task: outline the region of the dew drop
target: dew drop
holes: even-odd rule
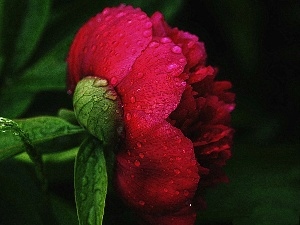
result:
[[[172,63],[168,65],[167,68],[167,72],[171,72],[178,68],[179,66],[179,65],[175,63]]]
[[[129,120],[127,121],[131,120],[132,117],[130,113],[126,113],[126,120]]]
[[[156,48],[159,46],[159,43],[155,41],[152,41],[149,45],[149,47]]]
[[[178,144],[182,142],[182,138],[178,137],[178,140],[177,138],[176,143],[178,143]]]
[[[170,43],[172,40],[168,37],[164,37],[160,39],[160,42],[163,43]]]
[[[135,103],[136,101],[136,99],[133,95],[130,99],[131,104],[132,103]]]
[[[115,85],[118,81],[119,80],[115,77],[112,77],[110,81],[111,83],[111,85]]]
[[[139,157],[142,158],[144,158],[145,155],[143,153],[139,153]]]
[[[139,205],[144,206],[145,204],[145,202],[141,200],[137,203],[139,203]]]
[[[179,161],[183,158],[180,157],[176,157],[176,160]]]
[[[145,28],[149,29],[150,28],[152,27],[152,23],[150,21],[145,24]]]
[[[123,12],[119,12],[116,16],[118,18],[122,17],[126,15],[127,14]]]
[[[97,48],[97,46],[96,45],[92,45],[91,50],[93,52],[95,52]]]
[[[181,47],[177,46],[173,46],[171,50],[172,50],[172,52],[176,54],[180,54],[182,51]]]
[[[175,195],[179,195],[180,192],[179,191],[175,191]]]
[[[131,177],[132,179],[136,176],[132,174],[132,175],[129,176]]]
[[[141,78],[145,75],[141,72],[139,72],[137,75],[138,78]]]
[[[146,30],[143,32],[143,36],[146,37],[150,37],[152,34],[152,30]]]
[[[103,15],[108,15],[110,10],[109,8],[105,8],[102,12]]]
[[[169,189],[165,188],[162,190],[166,193],[169,191],[167,190]]]
[[[136,160],[135,159],[134,165],[138,167],[140,166],[140,161]]]
[[[183,63],[187,61],[186,60],[185,58],[181,58],[180,57],[179,62]]]
[[[183,192],[184,196],[188,196],[189,195],[189,191],[188,190],[184,190]]]
[[[137,147],[141,148],[142,146],[143,145],[139,142],[136,143]]]
[[[182,172],[178,169],[174,169],[174,173],[178,175],[179,174]]]

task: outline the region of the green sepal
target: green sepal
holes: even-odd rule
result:
[[[107,80],[96,77],[89,76],[79,81],[76,87],[73,98],[74,111],[78,121],[83,127],[89,131],[89,133],[96,137],[106,145],[111,146],[115,146],[123,132],[123,115],[121,101],[119,97],[112,86],[108,84]]]
[[[107,192],[108,181],[106,165],[106,162],[104,154],[104,148],[103,144],[93,137],[91,136],[84,141],[80,147],[75,161],[75,177],[74,181],[75,189],[75,197],[79,222],[80,225],[101,225],[103,220],[106,196]]]

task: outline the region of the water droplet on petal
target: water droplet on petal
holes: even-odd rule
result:
[[[140,161],[136,160],[135,159],[134,165],[138,167],[140,166]]]
[[[143,19],[147,18],[147,15],[143,14],[138,17],[139,20],[143,20]]]
[[[145,28],[149,29],[150,28],[152,27],[152,23],[150,21],[145,24]]]
[[[127,121],[131,120],[132,117],[130,113],[126,113],[126,120],[129,120]]]
[[[185,58],[181,58],[180,57],[179,62],[183,63],[187,61],[186,60]]]
[[[91,50],[93,52],[95,52],[97,48],[97,46],[96,45],[92,45]]]
[[[141,78],[145,75],[141,72],[139,72],[137,75],[138,78]]]
[[[136,101],[136,99],[133,95],[130,99],[131,104],[132,103],[135,103]]]
[[[171,50],[172,50],[172,52],[176,54],[180,54],[182,51],[181,47],[177,46],[173,46]]]
[[[168,37],[164,37],[160,39],[160,42],[163,43],[170,43],[172,40]]]
[[[168,189],[166,188],[163,189],[164,192],[168,192]]]
[[[179,67],[179,65],[175,63],[172,63],[168,65],[167,68],[167,72],[171,72]]]
[[[115,77],[112,77],[110,81],[111,83],[111,85],[115,85],[118,81],[119,80]]]
[[[139,201],[139,205],[144,206],[145,204],[145,202],[141,200]]]
[[[179,195],[180,192],[179,191],[175,191],[175,195]]]
[[[182,172],[178,169],[174,169],[174,173],[178,175],[179,174]]]
[[[126,15],[127,14],[123,12],[119,12],[116,16],[118,18],[122,17]]]
[[[144,154],[143,153],[139,153],[139,157],[142,158],[144,158]]]
[[[136,143],[137,147],[141,148],[142,146],[143,145],[139,142]]]
[[[152,34],[152,30],[146,30],[143,32],[143,36],[146,37],[150,37]]]
[[[152,41],[149,45],[149,47],[156,48],[159,46],[159,43],[155,41]]]
[[[188,190],[184,190],[183,192],[184,196],[188,196],[189,195],[189,191]]]

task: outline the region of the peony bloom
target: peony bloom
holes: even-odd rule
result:
[[[115,175],[116,187],[122,198],[127,205],[136,210],[140,218],[141,224],[178,225],[194,225],[197,210],[204,206],[203,191],[206,187],[216,183],[227,181],[221,169],[231,155],[231,150],[233,130],[230,126],[230,113],[235,107],[234,101],[235,95],[228,91],[231,87],[231,83],[227,81],[215,81],[217,69],[211,66],[206,65],[206,55],[204,44],[194,35],[169,26],[165,21],[161,13],[156,12],[149,18],[141,9],[123,5],[111,8],[107,8],[84,24],[76,35],[71,47],[67,60],[68,66],[68,87],[71,94],[80,79],[87,76],[95,76],[107,79],[117,92],[122,102],[124,114],[125,136],[121,147],[116,155],[116,171]]]

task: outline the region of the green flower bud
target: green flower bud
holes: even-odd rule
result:
[[[112,86],[108,84],[107,80],[97,77],[88,76],[78,82],[74,93],[73,100],[73,104],[76,117],[80,125],[89,131],[89,133],[96,137],[106,145],[113,145],[117,143],[119,139],[123,132],[123,113],[122,108],[121,101],[119,97]]]

